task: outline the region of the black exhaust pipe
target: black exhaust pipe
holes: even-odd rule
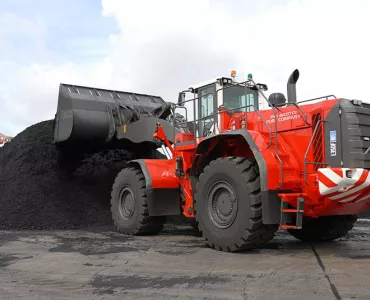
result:
[[[290,76],[287,83],[287,91],[288,103],[297,103],[296,88],[296,83],[299,77],[299,73],[298,69],[297,69],[293,71],[293,72]]]

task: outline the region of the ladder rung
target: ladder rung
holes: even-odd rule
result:
[[[287,213],[295,213],[298,211],[295,209],[283,209],[280,211]]]
[[[281,225],[280,227],[283,229],[301,229],[301,227],[298,227],[294,225]]]
[[[283,209],[280,211],[287,213],[294,213],[298,212],[299,213],[303,213],[304,211],[305,210],[290,209]]]
[[[302,225],[304,210],[304,195],[306,194],[300,193],[295,193],[289,194],[282,193],[277,195],[281,198],[281,210],[280,208],[281,213],[280,228],[283,229],[292,229],[296,230],[298,229],[302,229]],[[297,218],[296,221],[291,224],[289,223],[294,220],[291,220],[287,219],[287,215],[285,215],[289,213],[295,213]],[[296,196],[297,202],[297,206],[292,208],[291,206],[289,209],[289,205],[292,200],[295,200],[291,198]]]
[[[278,196],[283,198],[284,196],[295,197],[301,197],[306,196],[306,193],[293,193],[285,194],[281,193],[283,194],[278,194]]]

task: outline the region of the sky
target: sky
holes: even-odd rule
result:
[[[298,101],[330,94],[351,99],[359,99],[369,103],[368,87],[370,68],[370,1],[364,0],[253,0],[175,0],[7,0],[0,0],[0,132],[12,137],[34,123],[53,118],[56,112],[59,83],[67,83],[157,95],[170,102],[176,102],[178,92],[194,84],[218,76],[229,76],[232,69],[237,70],[237,79],[242,80],[246,74],[252,73],[256,81],[267,84],[269,88],[267,95],[273,92],[286,92],[286,82],[291,72],[298,67],[300,74],[297,89]]]

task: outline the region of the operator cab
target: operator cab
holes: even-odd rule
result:
[[[235,82],[235,70],[231,74],[232,78],[223,77],[219,77],[193,86],[186,91],[179,94],[179,105],[184,107],[185,96],[185,92],[190,92],[194,101],[190,101],[185,103],[188,111],[193,112],[193,121],[188,122],[188,128],[195,135],[194,128],[196,132],[196,137],[204,137],[210,135],[219,133],[220,115],[218,111],[222,108],[229,111],[228,114],[231,115],[236,113],[256,111],[260,109],[261,100],[259,93],[259,89],[267,90],[267,86],[263,84],[256,85],[252,81],[251,73],[246,81],[241,83]]]

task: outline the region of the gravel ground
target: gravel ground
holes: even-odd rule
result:
[[[203,240],[189,226],[167,225],[159,235],[142,237],[130,237],[118,234],[109,227],[104,227],[64,231],[0,231],[0,300],[19,299],[36,300],[67,299],[81,300],[86,299],[147,299],[264,299],[268,300],[311,299],[370,299],[369,275],[370,271],[370,222],[359,222],[349,236],[333,243],[315,244],[304,243],[294,239],[283,231],[279,231],[275,239],[264,249],[235,254],[219,252],[206,247]]]

